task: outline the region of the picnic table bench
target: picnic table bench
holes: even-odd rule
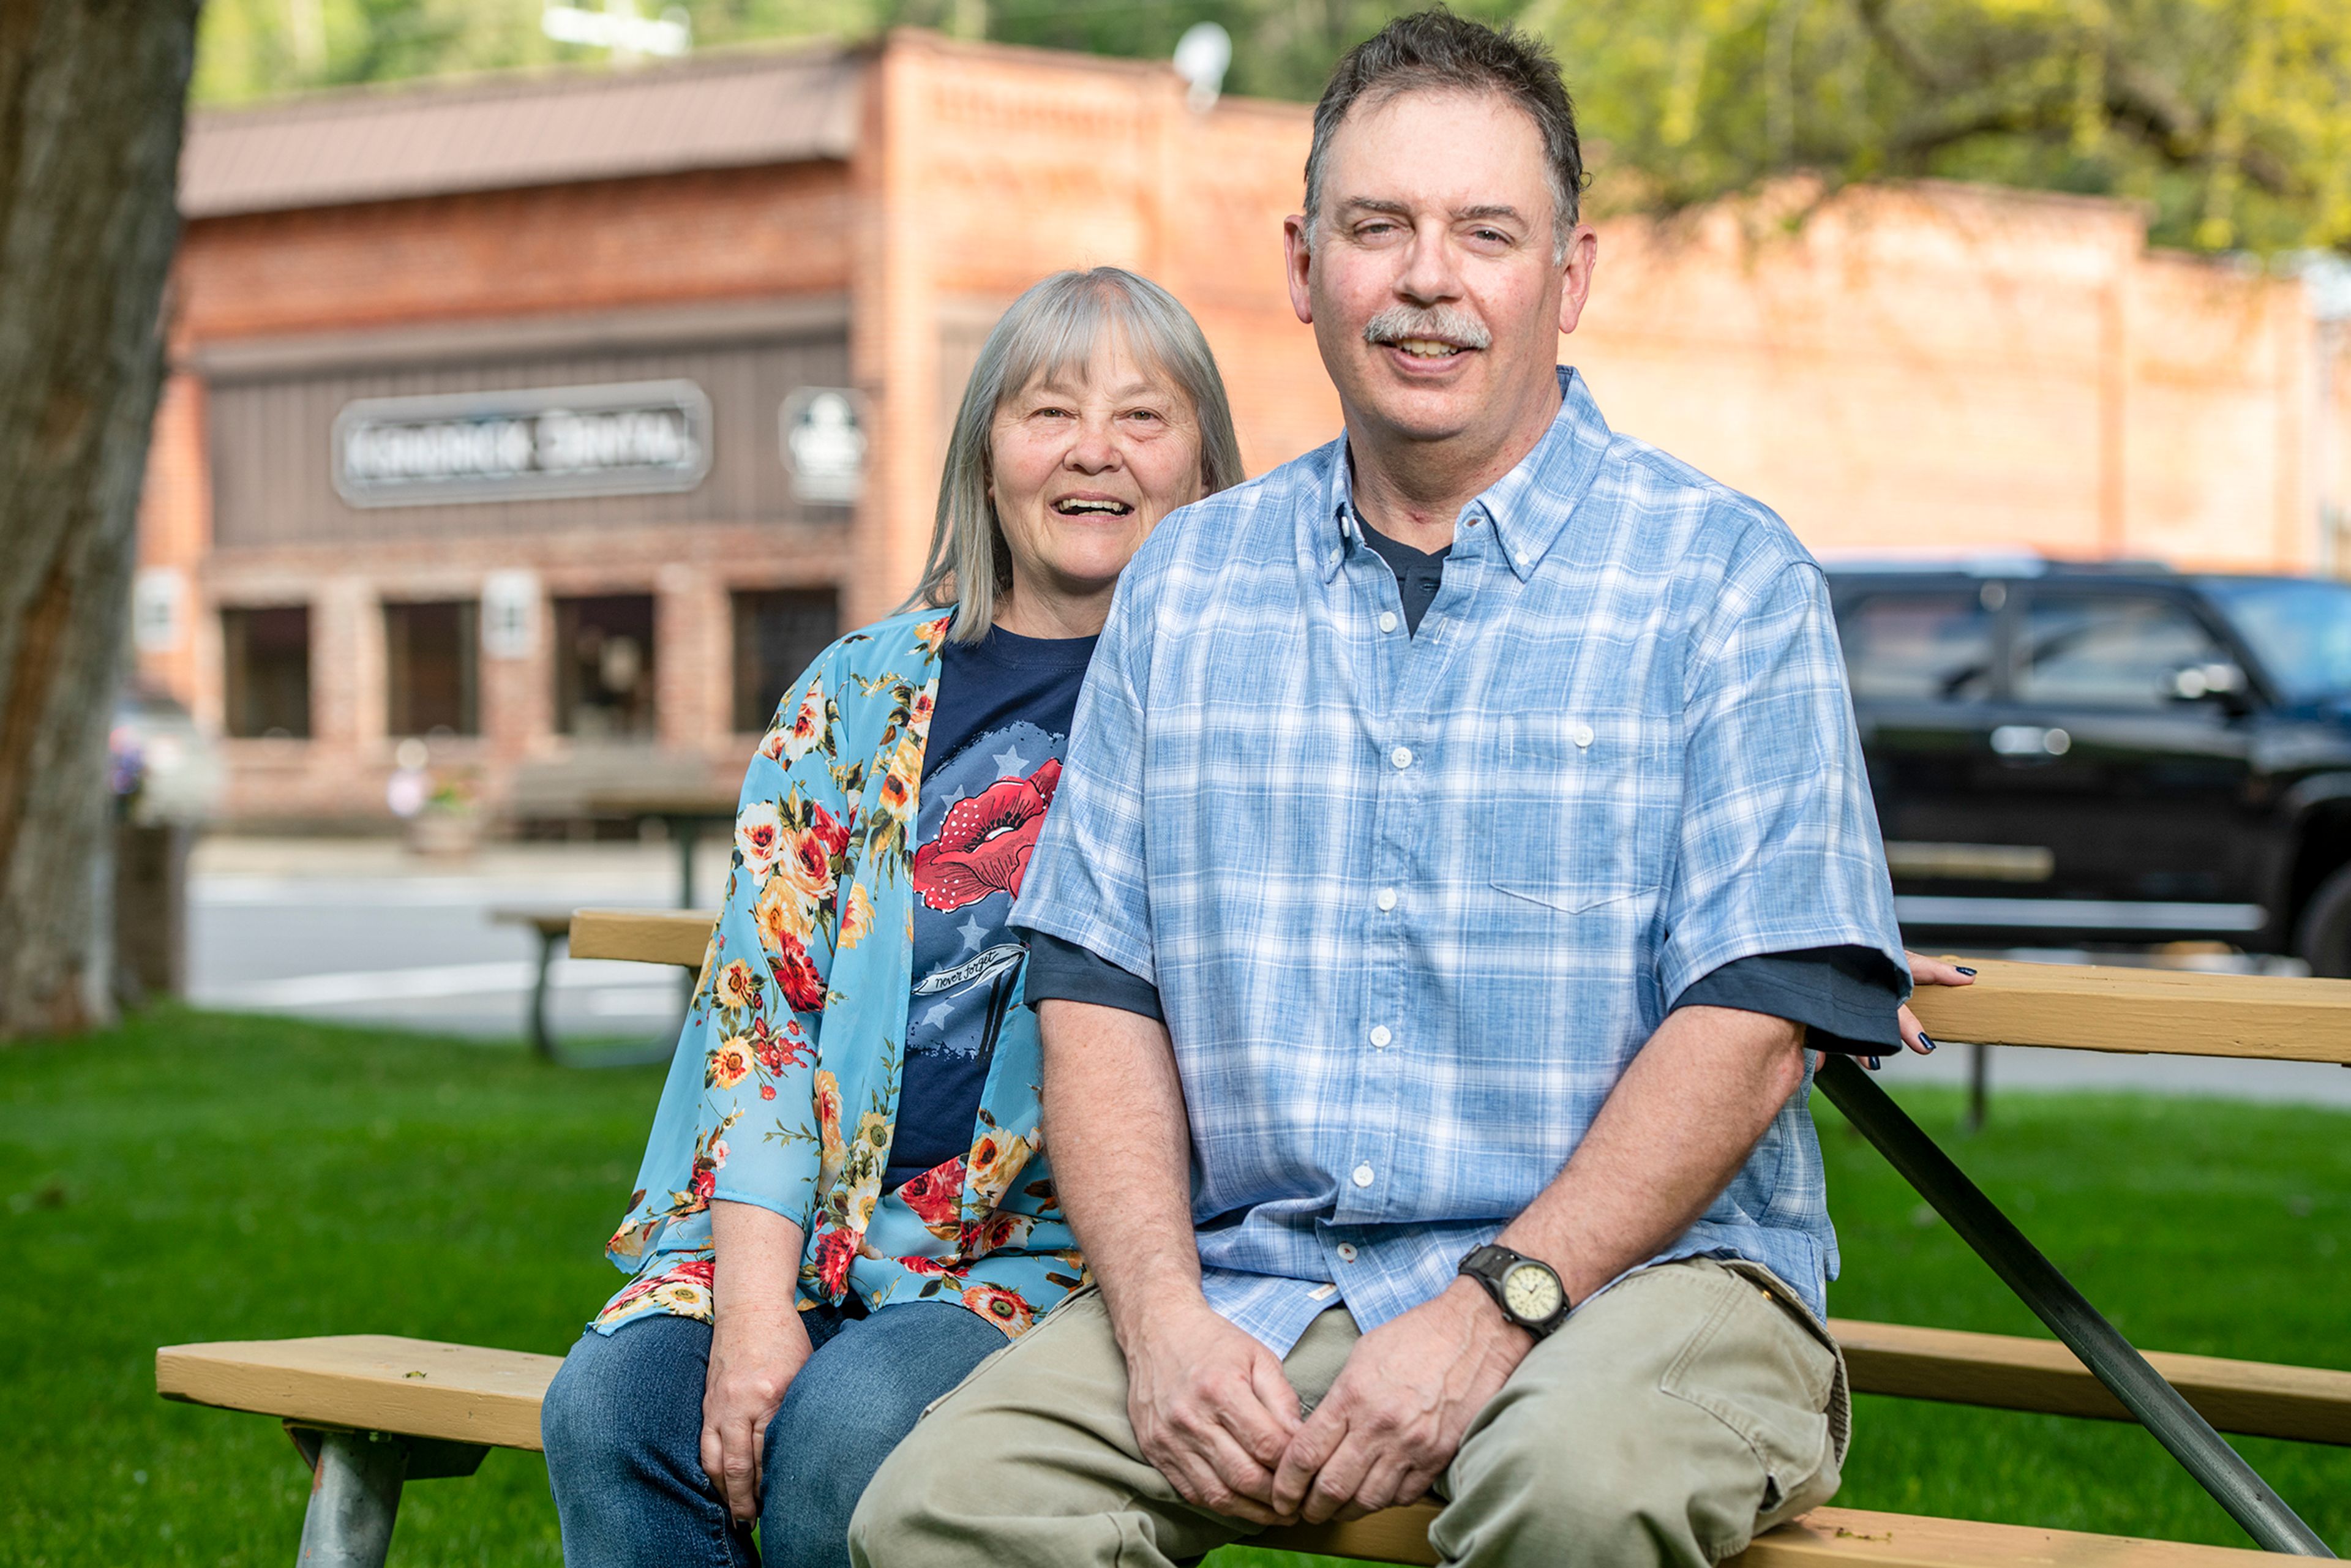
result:
[[[2351,1372],[2133,1350],[1852,1061],[1826,1057],[1815,1082],[2060,1337],[2056,1341],[1833,1319],[1854,1391],[2146,1424],[2268,1552],[2334,1555],[2215,1434],[2215,1430],[2351,1447]],[[314,1475],[299,1563],[381,1568],[404,1481],[470,1474],[489,1447],[539,1449],[538,1405],[561,1357],[378,1334],[162,1347],[157,1354],[157,1390],[166,1397],[281,1417]],[[1912,1004],[1930,1033],[1946,1041],[2351,1063],[2351,982],[1984,962],[1972,988],[1923,990]],[[2262,1555],[2251,1550],[1830,1507],[1762,1534],[1734,1562],[1741,1568],[2227,1568]],[[569,925],[574,956],[697,967],[715,915],[693,911],[580,911]],[[1435,1564],[1426,1532],[1437,1507],[1423,1501],[1348,1522],[1270,1530],[1253,1539],[1259,1545],[1390,1563]]]

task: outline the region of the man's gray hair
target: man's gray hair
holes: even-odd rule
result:
[[[1330,144],[1338,128],[1359,101],[1374,108],[1405,93],[1433,89],[1499,95],[1531,115],[1542,138],[1555,217],[1555,259],[1564,259],[1586,182],[1573,109],[1555,60],[1541,41],[1513,26],[1495,27],[1458,16],[1440,5],[1397,18],[1342,57],[1315,110],[1311,147],[1305,169],[1308,248],[1322,214],[1323,183]]]
[[[955,606],[952,640],[971,644],[987,636],[999,596],[1011,583],[1011,557],[988,495],[993,424],[1002,402],[1040,379],[1085,366],[1101,345],[1114,334],[1146,369],[1165,378],[1188,402],[1198,434],[1203,496],[1229,487],[1244,476],[1225,387],[1207,340],[1191,314],[1164,287],[1120,267],[1055,273],[1030,287],[1009,307],[988,335],[967,382],[952,430],[938,494],[935,531],[921,582],[907,605]]]

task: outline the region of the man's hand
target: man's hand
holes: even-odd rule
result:
[[[1274,1488],[1274,1469],[1300,1428],[1299,1401],[1277,1357],[1249,1334],[1228,1322],[1197,1298],[1143,1321],[1123,1344],[1130,1377],[1129,1413],[1143,1454],[1192,1504],[1260,1525],[1292,1521],[1295,1510],[1278,1511],[1268,1505]]]
[[[796,1310],[737,1310],[715,1313],[711,1354],[707,1368],[700,1460],[735,1521],[747,1524],[757,1519],[764,1455],[764,1436],[793,1378],[812,1353],[808,1333]]]
[[[1360,1338],[1328,1393],[1290,1442],[1276,1470],[1270,1501],[1275,1512],[1318,1523],[1335,1518],[1349,1520],[1422,1496],[1454,1457],[1471,1422],[1532,1348],[1533,1337],[1509,1322],[1476,1281],[1458,1279],[1441,1294]]]

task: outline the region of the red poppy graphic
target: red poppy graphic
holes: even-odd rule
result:
[[[913,863],[914,884],[929,908],[946,913],[1001,892],[1017,894],[1062,768],[1057,759],[1045,762],[1029,777],[1005,779],[948,810],[935,840],[919,847]]]

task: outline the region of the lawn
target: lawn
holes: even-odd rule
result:
[[[597,1247],[623,1202],[659,1082],[655,1071],[559,1071],[507,1050],[393,1034],[163,1009],[93,1040],[0,1051],[0,1235],[24,1271],[0,1308],[0,1565],[104,1563],[285,1564],[294,1556],[306,1478],[274,1421],[163,1403],[152,1395],[152,1348],[168,1342],[377,1331],[560,1353],[614,1281]],[[1983,1134],[1960,1135],[1954,1096],[1920,1090],[1905,1102],[2133,1339],[2150,1347],[2351,1366],[2345,1303],[2351,1256],[2351,1115],[2314,1111],[2120,1097],[2002,1095]],[[2243,1538],[2142,1432],[2120,1426],[1865,1398],[1842,1503],[2235,1543]],[[1832,1307],[1844,1315],[1994,1331],[2034,1333],[2030,1317],[1824,1106],[1822,1122],[1846,1262]],[[392,1547],[395,1564],[557,1563],[554,1517],[537,1455],[494,1451],[476,1478],[413,1485]],[[2243,1439],[2242,1451],[2339,1550],[2351,1552],[2351,1451]],[[1272,1553],[1233,1551],[1217,1568],[1298,1563]]]

